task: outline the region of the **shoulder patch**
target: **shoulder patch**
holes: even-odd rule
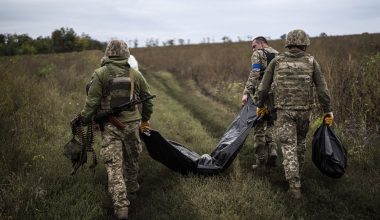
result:
[[[252,70],[255,71],[260,71],[261,69],[261,64],[259,63],[256,63],[252,64]]]

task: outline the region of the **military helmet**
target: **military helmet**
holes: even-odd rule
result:
[[[105,56],[108,57],[123,57],[128,58],[130,55],[129,49],[127,43],[121,40],[111,40],[108,44],[105,51]]]
[[[297,30],[293,30],[288,33],[285,44],[285,47],[294,46],[306,46],[310,45],[310,41],[308,36],[304,31],[300,29],[295,29]]]

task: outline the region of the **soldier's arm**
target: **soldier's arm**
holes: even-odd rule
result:
[[[258,86],[258,79],[260,76],[260,71],[262,63],[261,64],[260,54],[257,52],[259,51],[254,51],[251,57],[251,63],[252,67],[247,80],[244,91],[243,90],[243,95],[254,94],[257,86]]]
[[[316,86],[316,90],[319,102],[320,102],[322,108],[325,113],[330,112],[332,111],[331,106],[330,98],[329,93],[326,82],[324,76],[324,75],[321,70],[320,66],[316,60],[314,58],[313,66],[314,64],[314,69],[313,80]]]
[[[138,71],[136,70],[135,72],[134,70],[136,83],[137,89],[137,91],[139,94],[140,99],[144,98],[151,95],[151,94],[148,83],[147,82],[143,75]],[[143,122],[149,121],[150,118],[153,111],[153,103],[151,99],[142,103],[142,111],[141,113]]]
[[[264,107],[264,103],[268,95],[268,93],[270,89],[270,87],[273,81],[273,76],[276,63],[276,58],[274,58],[267,67],[264,74],[263,78],[258,88],[257,97],[257,103],[258,107],[262,108]]]
[[[100,105],[102,94],[102,88],[101,81],[98,74],[94,73],[93,76],[91,85],[89,89],[88,94],[84,108],[81,113],[81,114],[84,118],[89,119],[93,116],[99,107]]]

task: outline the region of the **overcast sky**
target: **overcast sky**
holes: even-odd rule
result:
[[[269,36],[273,39],[277,39],[283,34],[293,29],[303,28],[310,36],[315,36],[323,32],[329,35],[337,35],[356,34],[365,32],[374,33],[380,32],[380,0],[374,0],[236,0],[108,0],[0,0],[0,33],[14,33],[21,34],[25,33],[34,38],[41,36],[50,36],[52,31],[61,27],[71,27],[78,34],[85,33],[98,40],[105,41],[116,38],[128,41],[137,38],[141,46],[145,45],[145,40],[149,38],[159,39],[160,42],[175,38],[189,40],[193,43],[200,43],[202,39],[208,37],[216,42],[220,42],[223,36],[229,36],[233,41],[237,41],[239,37],[247,41],[247,36]]]

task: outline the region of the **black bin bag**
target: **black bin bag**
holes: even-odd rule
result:
[[[322,173],[330,177],[335,178],[340,178],[345,172],[347,164],[347,154],[346,150],[338,138],[330,127],[324,123],[315,131],[312,143],[312,161]]]
[[[240,111],[234,120],[230,125],[212,152],[209,154],[200,155],[186,147],[173,141],[165,139],[158,131],[152,130],[148,133],[143,133],[141,136],[151,157],[157,161],[163,164],[172,170],[178,172],[185,174],[190,173],[194,173],[204,175],[217,174],[226,170],[233,161],[239,151],[242,147],[252,127],[257,123],[258,119],[256,116],[256,107],[250,97],[247,103]]]

